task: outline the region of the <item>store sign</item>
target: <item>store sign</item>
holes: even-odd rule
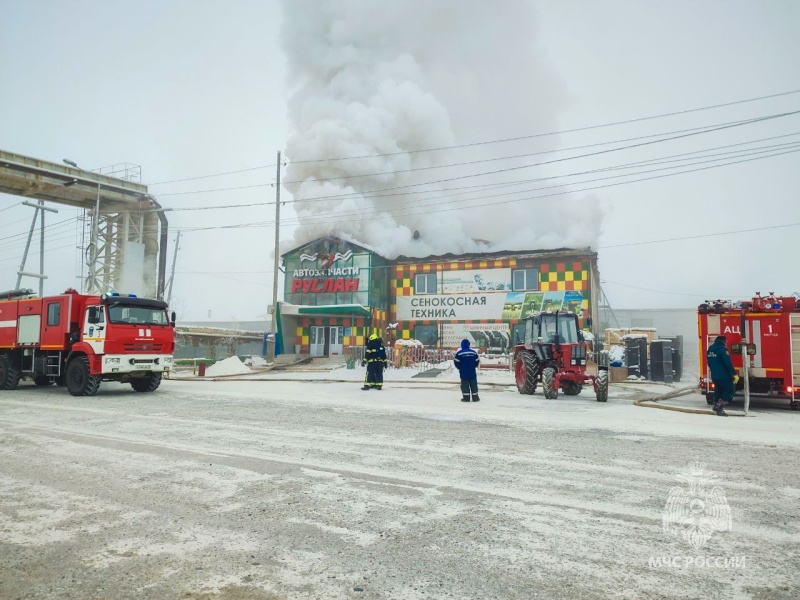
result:
[[[482,319],[499,319],[505,302],[505,294],[453,294],[449,295],[422,295],[397,297],[397,320],[459,320]]]
[[[331,267],[333,263],[339,260],[349,260],[353,255],[352,250],[348,250],[344,253],[337,252],[333,253],[315,253],[310,255],[304,253],[300,255],[301,262],[309,261],[314,262],[318,262],[320,269],[327,269]]]
[[[307,279],[296,279],[292,282],[291,293],[326,293],[349,292],[357,292],[359,288],[359,278],[309,278]]]
[[[302,277],[330,277],[350,275],[358,275],[360,271],[358,267],[340,267],[338,268],[312,269],[295,269],[292,273],[295,278]]]

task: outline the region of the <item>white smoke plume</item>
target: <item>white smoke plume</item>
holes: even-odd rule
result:
[[[538,47],[536,15],[528,0],[442,0],[285,0],[282,36],[293,92],[288,109],[292,130],[286,153],[289,163],[285,176],[285,189],[292,195],[299,222],[291,248],[324,235],[336,235],[371,247],[387,258],[476,251],[523,250],[595,245],[603,216],[595,198],[576,199],[563,194],[535,200],[530,197],[557,192],[548,180],[497,189],[496,184],[539,178],[544,173],[537,167],[487,175],[480,174],[543,161],[547,155],[491,161],[495,159],[554,148],[554,138],[487,144],[474,143],[519,137],[557,129],[556,113],[563,96],[560,81],[547,70]],[[488,160],[460,166],[433,167]],[[302,161],[356,157],[345,160]]]

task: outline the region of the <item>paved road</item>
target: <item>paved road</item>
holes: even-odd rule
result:
[[[0,395],[0,598],[360,598],[411,599],[434,598],[797,598],[800,594],[800,526],[796,515],[800,497],[799,414],[789,413],[745,419],[725,419],[631,407],[631,393],[617,391],[606,406],[581,397],[548,401],[497,389],[484,392],[481,404],[461,404],[455,386],[398,384],[379,392],[361,392],[352,384],[315,382],[199,383],[168,381],[154,394],[138,394],[116,384],[104,384],[99,396],[76,400],[60,389],[26,386]],[[720,505],[720,496],[705,493],[718,484],[724,505],[730,508],[732,531],[696,528],[693,518],[676,526],[677,536],[662,532],[662,517],[668,497],[693,499],[694,516],[710,513],[703,506]],[[708,538],[697,550],[681,532]],[[706,471],[691,473],[687,464],[704,461]]]

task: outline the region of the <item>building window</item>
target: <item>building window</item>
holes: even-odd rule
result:
[[[513,291],[534,291],[539,289],[539,273],[538,269],[517,269],[512,271],[512,275]]]
[[[416,274],[415,279],[414,290],[415,294],[436,294],[437,288],[436,273],[430,273],[428,274]]]
[[[417,325],[414,330],[414,339],[418,340],[425,346],[435,346],[438,339],[438,329],[436,325]]]
[[[58,326],[60,323],[60,315],[61,303],[48,303],[47,318],[47,326]]]

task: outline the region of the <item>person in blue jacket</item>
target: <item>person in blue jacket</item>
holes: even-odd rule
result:
[[[462,402],[476,402],[481,401],[478,394],[477,375],[477,368],[479,364],[479,355],[475,350],[471,349],[469,340],[463,339],[461,343],[461,348],[455,353],[454,360],[454,364],[459,372],[461,382]]]
[[[727,416],[723,407],[732,400],[737,382],[739,378],[727,349],[725,336],[718,336],[707,351],[707,362],[714,388],[714,403],[713,410],[719,416]]]

